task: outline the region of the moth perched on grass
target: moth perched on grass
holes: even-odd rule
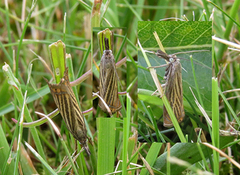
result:
[[[183,104],[183,96],[182,79],[181,64],[179,60],[180,59],[177,59],[176,55],[168,55],[164,52],[160,50],[158,50],[156,54],[157,56],[162,58],[168,61],[169,62],[166,69],[164,78],[166,82],[165,85],[165,94],[168,100],[179,123],[183,121],[185,114]],[[167,127],[171,127],[174,125],[173,124],[169,115],[164,105],[163,110],[164,126]]]
[[[51,93],[61,115],[65,122],[68,129],[73,136],[73,137],[79,141],[86,151],[89,156],[90,152],[86,142],[87,142],[88,137],[87,136],[87,132],[84,120],[84,117],[78,105],[76,98],[70,85],[70,84],[68,76],[68,69],[67,67],[64,73],[64,77],[61,80],[59,84],[52,84],[50,83],[46,80],[50,89]]]
[[[105,102],[108,106],[111,111],[112,115],[113,114],[118,111],[122,108],[121,103],[119,99],[118,92],[118,87],[117,80],[118,82],[118,77],[116,69],[115,60],[111,50],[109,50],[108,44],[108,40],[109,39],[105,38],[105,42],[106,50],[103,51],[103,54],[101,58],[100,67],[100,73],[99,77],[100,81],[99,89],[100,91],[100,95]],[[100,98],[98,106],[106,113],[108,113],[108,110]]]

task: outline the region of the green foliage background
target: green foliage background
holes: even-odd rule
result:
[[[121,0],[103,0],[101,6],[89,0],[80,1],[74,0],[44,1],[37,1],[33,7],[34,1],[1,1],[0,6],[0,67],[7,63],[20,83],[21,92],[11,85],[1,69],[0,76],[0,174],[22,174],[66,174],[70,172],[77,174],[97,174],[98,164],[98,142],[99,138],[96,120],[90,112],[85,114],[88,127],[88,134],[93,136],[92,156],[88,158],[84,152],[79,155],[75,164],[69,162],[72,153],[76,150],[75,141],[66,128],[60,114],[52,120],[57,125],[64,139],[59,139],[49,122],[42,125],[29,128],[17,127],[12,118],[19,120],[21,116],[22,103],[18,102],[18,97],[24,98],[24,94],[27,90],[27,101],[24,116],[24,122],[30,119],[34,121],[40,119],[34,111],[40,111],[46,114],[50,113],[56,108],[43,77],[51,79],[51,75],[42,62],[37,59],[38,55],[45,60],[47,65],[50,65],[48,45],[61,39],[66,45],[66,52],[72,54],[72,80],[79,78],[92,67],[91,62],[91,55],[92,27],[125,27],[127,35],[127,66],[127,88],[126,100],[131,108],[130,113],[125,117],[116,119],[116,135],[115,142],[114,164],[106,159],[104,163],[110,163],[112,172],[119,161],[123,160],[118,169],[123,174],[127,174],[127,168],[135,168],[132,173],[148,174],[149,170],[145,168],[148,162],[154,174],[168,174],[173,166],[174,172],[197,174],[198,170],[212,172],[216,174],[227,174],[231,171],[235,174],[240,174],[239,168],[226,160],[213,158],[213,150],[206,153],[204,146],[200,148],[194,144],[190,144],[185,147],[181,144],[173,144],[174,140],[166,140],[175,146],[171,150],[173,154],[184,153],[179,158],[183,159],[191,154],[190,150],[196,151],[196,155],[202,161],[188,161],[191,165],[184,168],[180,165],[172,164],[166,158],[167,149],[166,144],[158,143],[150,143],[155,139],[151,138],[148,145],[139,143],[140,138],[137,133],[139,117],[143,120],[141,127],[149,133],[149,128],[154,129],[153,125],[147,116],[146,112],[137,114],[137,108],[143,110],[142,104],[137,104],[137,80],[136,72],[138,63],[145,66],[137,49],[137,37],[146,50],[154,50],[158,47],[152,34],[157,29],[158,34],[168,54],[184,51],[206,49],[210,52],[190,53],[193,55],[195,71],[200,80],[199,86],[204,107],[209,113],[213,112],[210,104],[219,104],[219,124],[213,123],[221,129],[226,129],[228,121],[233,121],[235,115],[239,113],[240,106],[239,93],[235,91],[223,93],[228,100],[224,102],[217,100],[211,100],[211,92],[239,89],[240,77],[238,59],[238,52],[227,49],[227,45],[214,41],[213,46],[212,62],[210,62],[211,55],[211,35],[237,43],[239,39],[239,9],[240,1],[214,1],[216,5],[208,1],[177,1],[171,0],[167,1]],[[155,89],[151,78],[146,70],[140,70],[138,75],[139,99],[153,104],[153,101],[159,105],[152,107],[153,111],[158,110],[161,105],[161,99],[150,95]],[[75,88],[83,111],[88,110],[92,105],[92,84],[86,81]],[[239,138],[231,137],[220,137],[221,145],[212,143],[222,149],[228,147],[224,152],[230,152],[233,159],[239,162]],[[193,74],[188,60],[181,60],[182,67],[188,72],[182,71],[185,98],[193,100],[187,88],[189,84],[194,86],[189,76]],[[213,21],[211,30],[208,24],[202,22],[196,23],[190,22],[177,28],[181,22],[173,22],[170,26],[168,21],[161,27],[159,22],[148,22],[157,21],[171,17],[183,18],[192,21]],[[209,80],[213,76],[218,78],[220,90],[212,89]],[[147,54],[153,66],[165,63],[151,54]],[[165,68],[159,68],[156,73],[161,81]],[[184,104],[189,115],[193,112],[185,99]],[[191,129],[190,135],[185,136],[189,138],[196,134],[190,124],[186,129]],[[178,57],[189,59],[189,54],[183,54]],[[211,141],[213,135],[219,136],[215,133],[206,136]],[[159,162],[166,161],[164,170]],[[206,125],[200,125],[205,129],[212,130]],[[32,73],[28,72],[32,62]],[[173,31],[177,32],[173,35],[167,35]],[[66,12],[66,25],[63,21]],[[37,153],[43,158],[39,161]],[[77,151],[79,154],[80,148],[78,143]],[[146,160],[140,158],[139,152]],[[136,61],[139,54],[139,62]],[[135,164],[141,165],[136,168]],[[210,71],[213,65],[214,70]],[[238,124],[233,127],[238,128]],[[65,162],[67,166],[62,166]]]

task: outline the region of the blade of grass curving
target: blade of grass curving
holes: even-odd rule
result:
[[[240,121],[236,114],[233,110],[233,109],[229,103],[224,95],[219,87],[218,88],[218,92],[221,96],[223,100],[227,106],[231,113],[238,125],[239,127],[240,125]]]
[[[134,65],[137,70],[138,66],[137,64],[131,55],[128,49],[127,48],[127,52],[126,50],[128,57],[128,59],[129,57],[131,61]]]
[[[153,142],[147,154],[146,159],[146,160],[151,167],[153,166],[155,162],[159,152],[161,148],[163,143],[158,143],[154,142],[154,144]],[[147,175],[149,174],[147,169],[142,169],[140,175]]]
[[[54,175],[58,175],[57,174],[48,164],[44,159],[45,158],[40,157],[42,156],[40,155],[33,149],[31,145],[29,145],[26,141],[25,144],[30,150],[40,161],[46,168],[48,171],[45,171],[45,173],[49,172]]]

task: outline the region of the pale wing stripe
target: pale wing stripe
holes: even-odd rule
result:
[[[74,108],[75,113],[75,117],[80,126],[85,128],[85,124],[84,120],[83,115],[78,104],[75,96],[73,92],[73,91],[69,85],[70,90],[69,88],[69,90],[71,101]]]

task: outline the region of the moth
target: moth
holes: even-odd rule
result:
[[[59,84],[52,84],[47,81],[49,87],[55,103],[62,117],[66,124],[67,128],[73,136],[74,138],[78,140],[86,151],[88,155],[90,155],[90,151],[86,143],[88,138],[87,135],[87,131],[84,119],[84,117],[78,105],[76,98],[70,85],[69,79],[68,76],[68,69],[67,67],[64,73],[64,77],[61,80]]]
[[[176,117],[178,122],[182,122],[185,116],[184,108],[183,103],[183,97],[182,78],[182,69],[181,64],[179,60],[176,55],[168,55],[164,52],[160,50],[158,50],[156,54],[159,57],[161,57],[169,62],[165,71],[165,75],[164,78],[166,83],[165,84],[165,94]],[[169,115],[164,105],[163,110],[164,126],[167,127],[171,127],[174,125],[173,124]]]
[[[118,111],[122,108],[119,98],[118,93],[118,86],[117,82],[118,80],[118,76],[117,74],[115,60],[111,50],[109,50],[107,37],[105,40],[106,50],[103,51],[103,56],[102,54],[100,65],[100,70],[99,81],[100,79],[99,89],[100,95],[102,98],[106,103],[110,109],[112,114],[113,114]],[[106,113],[108,113],[106,107],[102,101],[103,100],[99,100],[99,107]]]

